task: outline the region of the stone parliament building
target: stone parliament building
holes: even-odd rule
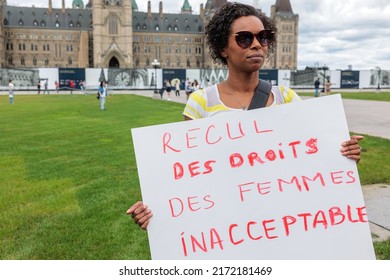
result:
[[[199,14],[194,14],[189,0],[184,0],[181,9],[176,13],[164,13],[163,1],[159,2],[158,12],[152,12],[150,0],[146,12],[138,11],[137,0],[89,0],[86,4],[81,0],[73,0],[71,8],[65,7],[65,0],[62,0],[62,8],[53,8],[53,0],[48,0],[48,8],[36,7],[8,6],[6,0],[0,0],[0,63],[2,69],[57,68],[153,68],[155,58],[159,63],[159,67],[166,69],[217,69],[223,66],[213,64],[208,54],[203,35],[205,26],[218,8],[225,4],[228,0],[207,0],[205,4],[200,5]],[[263,68],[272,69],[297,69],[298,23],[299,17],[293,11],[289,0],[277,0],[271,8],[271,17],[275,22],[278,29],[277,50]]]

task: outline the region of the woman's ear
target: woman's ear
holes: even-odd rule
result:
[[[227,53],[225,48],[221,53],[221,56],[225,58],[227,58]]]

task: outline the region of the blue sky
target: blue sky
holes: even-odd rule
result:
[[[317,62],[320,66],[326,65],[331,69],[347,69],[350,64],[355,70],[370,70],[377,66],[390,71],[390,1],[386,0],[325,0],[321,1],[305,0],[290,0],[293,12],[299,15],[298,65],[298,69],[303,69],[307,66],[314,66]],[[239,2],[253,5],[256,1],[259,7],[268,15],[270,15],[270,8],[277,0],[236,0]],[[163,11],[175,13],[179,11],[185,0],[163,0]],[[199,13],[199,8],[201,3],[205,4],[207,0],[188,0],[195,13]],[[9,5],[14,4],[26,6],[32,6],[25,0],[7,0]],[[148,0],[136,0],[140,11],[146,11]],[[36,6],[48,6],[48,0],[33,0]],[[152,6],[152,12],[157,12],[160,0],[151,0]],[[61,7],[62,0],[53,0],[53,7]],[[65,0],[66,7],[71,7],[72,0]],[[89,1],[84,0],[85,4]]]

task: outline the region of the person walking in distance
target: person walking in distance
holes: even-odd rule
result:
[[[14,104],[14,85],[12,81],[13,80],[9,80],[9,102],[11,105]]]
[[[315,92],[314,97],[318,97],[319,95],[320,80],[318,77],[317,79],[314,83]]]
[[[325,84],[325,89],[326,95],[330,95],[331,89],[331,84],[330,79],[327,79],[326,83]]]
[[[100,107],[101,111],[105,111],[105,105],[106,97],[108,96],[107,93],[106,83],[105,81],[101,81],[100,85],[98,89],[98,90],[100,97],[99,99],[100,103]]]

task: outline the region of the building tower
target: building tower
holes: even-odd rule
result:
[[[132,0],[93,0],[92,3],[93,32],[94,50],[94,67],[100,68],[104,67],[121,68],[133,68],[133,46],[132,15],[132,7],[131,9]]]
[[[298,15],[294,14],[289,0],[277,0],[275,4],[271,8],[271,17],[274,21],[278,29],[277,42],[277,48],[276,52],[272,58],[271,68],[286,69],[297,69],[298,27],[299,19]]]

